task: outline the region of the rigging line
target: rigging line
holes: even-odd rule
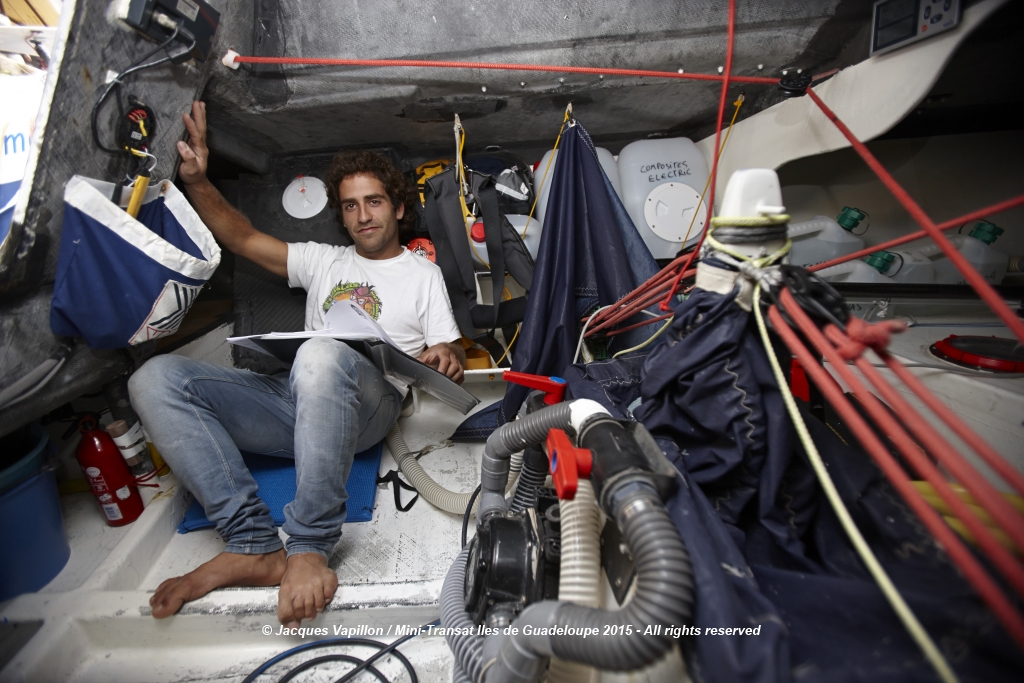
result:
[[[571,101],[567,106],[564,117],[553,148],[544,172],[540,185],[534,188],[535,197],[528,216],[528,219],[520,236],[524,239],[535,211],[539,198],[539,194],[545,183],[551,166],[560,143],[561,138],[564,132],[566,123],[569,121],[572,110]]]
[[[783,319],[777,307],[773,305],[768,314],[773,326],[827,399],[903,498],[981,597],[1019,646],[1024,646],[1024,619],[982,565],[913,486],[909,477],[865,420],[849,401],[835,379],[821,365]],[[891,414],[872,402],[873,396],[846,367],[838,353],[799,306],[788,289],[782,289],[781,299],[787,315],[795,322],[799,329],[833,365],[875,421],[896,441],[901,431],[897,424],[893,430]],[[910,461],[925,457],[914,444],[911,448],[900,448],[900,452]]]
[[[808,268],[811,273],[852,260],[867,256],[882,250],[887,250],[897,246],[923,238],[929,237],[929,233],[923,229],[898,238],[825,262],[816,265]],[[943,232],[963,225],[972,221],[982,219],[1024,204],[1024,194],[1014,198],[1000,202],[939,224],[936,227]]]
[[[723,76],[720,99],[716,122],[716,129],[714,150],[719,150],[733,57],[735,30],[735,0],[729,0],[726,61]],[[659,308],[663,313],[671,310],[671,302],[673,298],[685,271],[689,269],[700,250],[707,232],[705,229],[686,263],[681,269],[680,273],[664,300],[660,303]],[[711,224],[716,190],[719,155],[716,154],[713,161],[709,198],[707,209],[707,225]]]
[[[757,282],[754,293],[754,312],[759,332],[788,413],[806,454],[834,511],[849,539],[897,616],[942,680],[947,682],[956,681],[957,677],[930,636],[919,621],[882,566],[861,533],[843,501],[821,457],[801,415],[772,345],[760,306],[761,284]]]
[[[807,88],[806,93],[825,115],[847,139],[855,150],[914,219],[931,237],[972,287],[1014,334],[1020,340],[1024,343],[1024,322],[1009,307],[1002,298],[985,279],[966,259],[942,233],[931,219],[865,146],[821,99],[812,88]]]
[[[941,545],[951,559],[1019,645],[1024,644],[1024,622],[980,564],[961,542],[958,537],[941,519],[938,514],[920,495],[900,466],[847,398],[831,374],[820,365],[815,355],[802,343],[794,330],[790,329],[776,306],[769,308],[769,319],[774,329],[797,358],[811,379],[855,435],[908,505]]]
[[[648,77],[682,80],[693,80],[774,85],[780,83],[778,78],[670,72],[651,70],[571,66],[563,65],[545,65],[513,63],[472,62],[432,60],[394,59],[364,60],[360,59],[310,58],[282,57],[261,57],[237,55],[233,58],[236,63],[318,66],[399,67],[412,67],[495,70],[590,74],[594,75]],[[733,28],[732,11],[730,17],[730,44]]]
[[[604,316],[598,316],[595,326],[588,331],[588,338],[599,332],[625,320],[631,317],[640,310],[644,310],[662,296],[664,286],[670,278],[663,275],[677,262],[675,261],[670,266],[660,272],[632,292],[628,294],[617,302],[615,310],[609,310],[609,314]],[[723,154],[740,108],[745,99],[742,92],[734,103],[735,109],[724,139],[716,154],[719,158]],[[683,241],[684,248],[689,237],[697,215],[695,210]],[[698,207],[703,203],[711,181],[710,175],[698,201]],[[630,300],[636,293],[643,291],[643,296]],[[655,281],[660,282],[659,286],[654,286]]]

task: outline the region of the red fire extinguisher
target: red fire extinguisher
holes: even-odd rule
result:
[[[144,506],[133,477],[119,449],[109,434],[98,428],[96,417],[88,416],[80,420],[79,427],[82,437],[76,452],[76,457],[84,472],[109,526],[118,527],[131,523],[141,515]]]

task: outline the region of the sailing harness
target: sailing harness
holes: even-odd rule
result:
[[[522,322],[526,308],[526,295],[500,301],[505,285],[506,271],[528,294],[533,276],[534,262],[521,237],[499,210],[494,177],[467,169],[466,175],[470,198],[475,204],[482,219],[495,303],[485,304],[478,301],[476,276],[455,168],[450,168],[427,179],[424,185],[424,215],[430,238],[434,245],[437,265],[441,268],[457,325],[463,335],[482,345],[502,367],[510,367],[504,348],[494,335],[496,329],[502,328],[505,340],[512,339],[516,324]]]

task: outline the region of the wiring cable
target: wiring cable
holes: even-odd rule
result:
[[[587,332],[587,328],[591,322],[597,315],[600,311],[608,307],[601,307],[590,316],[583,326],[576,349],[573,360],[573,364],[577,363],[584,343],[584,338]]]
[[[483,485],[478,485],[472,493],[467,504],[465,512],[463,516],[461,538],[461,547],[465,548],[467,544],[468,528],[469,522],[476,499],[480,493]]]
[[[172,58],[167,56],[152,62],[144,63],[159,52],[167,48],[179,37],[180,29],[176,24],[174,29],[168,38],[116,76],[107,85],[92,108],[91,117],[91,127],[94,144],[102,151],[111,154],[129,154],[128,150],[106,147],[100,139],[98,131],[98,116],[102,105],[115,88],[119,90],[124,78],[134,73],[170,62]],[[120,108],[120,96],[118,102]],[[193,46],[195,42],[193,38]]]
[[[643,349],[657,339],[670,326],[674,319],[673,315],[668,317],[662,327],[650,337],[642,343],[630,348],[618,352],[613,354],[612,358],[615,359],[626,354]]]
[[[407,658],[395,648],[421,634],[426,629],[439,624],[439,619],[421,626],[417,632],[397,639],[389,644],[370,639],[351,637],[326,639],[300,645],[277,655],[264,662],[247,676],[242,683],[252,683],[275,665],[297,654],[315,649],[337,646],[361,646],[379,648],[378,652],[364,661],[351,657],[359,664],[335,683],[346,683],[364,670],[368,670],[375,661],[391,653],[400,661],[409,674],[411,683],[418,683],[418,678],[414,668]],[[291,680],[291,670],[280,681]],[[309,662],[298,665],[305,671]]]
[[[808,430],[787,382],[771,341],[761,310],[761,283],[755,285],[753,308],[759,332],[785,405],[804,450],[825,493],[837,517],[855,549],[907,631],[927,658],[940,678],[947,683],[958,680],[945,658],[904,599],[880,563],[861,533],[844,503]]]

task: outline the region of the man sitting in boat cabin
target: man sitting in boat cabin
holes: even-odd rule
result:
[[[155,618],[166,618],[187,603],[223,586],[279,586],[278,619],[291,628],[317,615],[332,599],[339,583],[327,560],[339,538],[346,513],[346,481],[355,453],[379,443],[398,418],[406,388],[385,379],[371,362],[339,340],[316,337],[302,344],[289,372],[268,376],[169,355],[153,357],[129,381],[132,402],[157,446],[184,485],[199,499],[227,547],[221,554],[186,575],[162,582],[150,601]],[[322,329],[325,312],[338,300],[354,299],[370,313],[404,351],[461,383],[465,357],[439,267],[401,247],[398,224],[410,214],[415,196],[403,175],[384,156],[364,151],[339,153],[326,178],[331,204],[355,245],[348,248],[314,243],[286,243],[259,231],[223,198],[206,177],[207,159],[205,105],[196,101],[184,119],[191,141],[177,143],[181,157],[180,176],[199,215],[224,247],[307,290],[305,329]],[[257,486],[238,450],[295,458],[297,497],[284,508],[287,543],[283,545],[268,509],[257,495]]]

